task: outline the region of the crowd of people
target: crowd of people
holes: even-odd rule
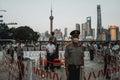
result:
[[[112,64],[116,67],[116,66],[120,65],[119,64],[118,60],[120,59],[120,41],[108,42],[109,41],[99,42],[91,42],[93,41],[85,42],[79,41],[79,36],[80,32],[78,30],[74,30],[70,33],[71,37],[71,41],[64,46],[66,46],[65,49],[65,66],[67,78],[67,80],[79,80],[80,76],[80,66],[84,66],[84,53],[85,51],[89,51],[90,60],[92,61],[94,60],[100,60],[98,61],[104,63],[104,74],[105,74],[107,79],[110,79],[110,76],[106,74],[106,71],[109,65]],[[46,54],[47,64],[45,68],[47,72],[50,69],[53,73],[54,71],[54,66],[52,62],[54,62],[55,58],[59,58],[59,45],[57,44],[57,40],[55,36],[54,37],[54,32],[51,32],[51,37],[50,35],[49,40],[46,46],[46,50],[47,56]],[[24,61],[23,55],[24,55],[23,51],[23,47],[21,45],[21,41],[19,41],[17,47],[14,47],[12,43],[9,44],[9,47],[4,46],[3,48],[5,49],[7,54],[11,57],[11,65],[14,61],[14,54],[16,50],[17,56],[18,66],[20,72],[21,70],[22,74],[22,75],[20,73],[19,77],[19,80],[22,80],[22,76],[23,74],[24,76],[24,68],[23,59]],[[101,59],[100,59],[96,59],[96,56],[99,56],[99,58],[101,57]],[[0,47],[1,49],[1,45]]]
[[[14,64],[14,61],[16,61],[17,58],[17,63],[19,72],[18,76],[18,80],[22,80],[24,75],[24,68],[23,59],[24,61],[23,54],[24,56],[23,47],[21,45],[21,41],[18,41],[17,46],[14,46],[14,43],[10,42],[6,44],[2,45],[1,46],[1,50],[5,51],[9,61],[8,65],[10,65]],[[16,54],[16,59],[15,56],[15,52]]]
[[[90,59],[91,61],[95,60],[99,60],[99,62],[102,62],[103,60],[104,66],[104,74],[106,75],[106,79],[110,79],[110,75],[108,73],[107,75],[107,70],[108,66],[112,65],[113,66],[117,67],[119,65],[120,53],[120,41],[116,41],[114,42],[109,42],[95,43],[90,43],[87,47],[87,48],[89,51],[90,55]],[[99,56],[99,59],[94,59],[96,58],[93,58],[97,56]]]
[[[66,80],[71,80],[76,79],[74,80],[79,80],[80,76],[79,77],[80,73],[80,66],[83,66],[84,64],[84,59],[83,61],[84,53],[86,50],[89,51],[90,60],[92,61],[95,60],[99,60],[99,62],[102,62],[103,60],[104,66],[104,74],[106,77],[106,79],[110,80],[110,78],[111,78],[109,74],[107,74],[107,70],[110,64],[111,65],[117,67],[118,67],[119,63],[120,55],[120,41],[108,42],[109,41],[99,42],[91,42],[93,41],[86,42],[82,42],[80,41],[79,43],[79,36],[80,32],[76,30],[75,30],[70,33],[71,37],[71,42],[66,45],[65,54],[65,63],[66,73],[68,77],[68,79]],[[95,56],[99,56],[99,58],[97,57]],[[99,59],[96,59],[97,58]]]

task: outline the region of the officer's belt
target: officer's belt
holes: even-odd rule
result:
[[[80,65],[77,65],[69,64],[68,67],[79,68],[80,68]]]

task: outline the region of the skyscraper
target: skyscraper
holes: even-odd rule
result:
[[[67,28],[64,28],[64,37],[67,37]]]
[[[76,30],[79,30],[80,32],[80,24],[76,24]]]
[[[102,30],[102,26],[101,13],[101,9],[100,5],[97,5],[97,39],[100,38],[99,36]]]
[[[88,21],[82,24],[82,35],[83,37],[90,36],[91,36],[92,32],[92,29],[91,29],[89,21]]]
[[[88,31],[88,36],[91,36],[92,32],[91,27],[91,17],[87,17],[88,29],[89,33]]]
[[[109,30],[112,42],[113,41],[118,40],[119,28],[119,27],[113,25],[111,26],[110,26]]]
[[[62,36],[62,34],[61,29],[56,29],[54,30],[55,36],[57,39],[57,40],[61,40]]]
[[[87,28],[88,28],[88,23],[86,22],[82,24],[82,38],[86,38],[87,35],[88,37],[88,32],[89,32]]]
[[[94,39],[95,37],[95,29],[92,28],[91,31],[91,37],[92,35]]]

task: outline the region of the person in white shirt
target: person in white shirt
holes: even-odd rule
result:
[[[114,52],[113,60],[116,67],[117,67],[118,63],[119,65],[118,61],[119,51],[119,46],[117,41],[112,48],[113,54]]]
[[[115,55],[120,53],[119,52],[118,49],[119,51],[119,46],[117,42],[116,42],[112,49],[113,50]]]
[[[47,63],[46,70],[48,70],[48,66],[51,70],[52,71],[54,72],[54,65],[53,67],[54,57],[56,49],[55,45],[53,43],[51,38],[49,38],[49,42],[46,47],[47,57]]]

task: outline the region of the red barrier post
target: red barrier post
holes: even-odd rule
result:
[[[53,80],[55,80],[55,78],[58,80],[60,80],[58,75],[59,74],[55,73],[53,75]]]

